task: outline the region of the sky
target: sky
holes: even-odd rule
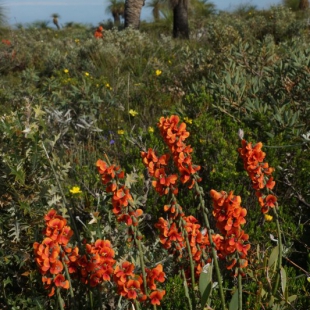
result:
[[[32,23],[36,21],[50,21],[50,25],[53,26],[51,16],[54,12],[60,15],[59,21],[60,25],[70,22],[74,22],[86,24],[91,24],[96,26],[101,22],[112,18],[112,16],[106,13],[106,9],[109,4],[109,0],[60,0],[56,1],[46,0],[37,1],[19,0],[0,0],[0,4],[4,7],[7,18],[10,25],[19,24],[25,24]],[[221,10],[230,10],[241,4],[247,4],[256,5],[257,8],[268,8],[272,5],[281,3],[281,0],[254,0],[250,1],[244,0],[210,0],[216,5],[216,9]],[[143,6],[141,16],[141,20],[152,21],[151,9]]]

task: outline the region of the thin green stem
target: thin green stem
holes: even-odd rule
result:
[[[276,209],[274,208],[273,210],[276,221],[278,238],[278,243],[279,251],[277,267],[277,271],[275,283],[272,292],[272,296],[275,296],[279,286],[280,279],[280,275],[282,264],[282,239],[281,230],[280,226],[279,219]]]
[[[190,262],[191,278],[192,284],[193,290],[195,286],[195,277],[194,264],[192,255],[189,241],[187,232],[185,230],[184,232],[186,243],[188,253]]]
[[[224,310],[226,309],[225,304],[225,300],[222,282],[222,279],[219,267],[217,254],[215,245],[212,238],[211,230],[209,221],[208,216],[209,211],[207,209],[205,205],[205,202],[203,198],[203,191],[201,187],[200,188],[196,181],[195,184],[195,188],[199,195],[200,204],[202,208],[204,221],[207,229],[208,236],[211,246],[211,251],[212,255],[217,278],[219,287],[219,290],[221,302],[221,309]]]
[[[139,310],[140,308],[139,304],[137,300],[134,300],[134,303],[136,310]]]
[[[184,285],[185,292],[186,290],[185,295],[186,295],[189,307],[189,310],[193,310],[192,305],[192,303],[190,297],[188,293],[188,289],[185,273],[183,268],[181,272],[182,272],[183,279]]]
[[[93,309],[93,294],[91,290],[89,290],[89,296],[91,309]]]
[[[64,310],[63,304],[63,300],[60,293],[60,289],[58,286],[56,289],[57,293],[57,297],[59,306],[61,310]]]
[[[42,140],[42,145],[49,163],[50,165],[56,181],[62,197],[64,204],[65,208],[67,205],[67,201],[63,190],[54,167],[50,158],[43,142]],[[82,248],[76,224],[72,213],[69,207],[67,208],[70,218],[70,219],[73,225],[73,229],[78,243],[80,249]]]
[[[62,257],[62,262],[65,270],[66,278],[68,279],[69,283],[70,287],[69,285],[70,295],[72,299],[74,303],[75,302],[73,289],[72,287],[72,283],[70,275],[68,269],[67,265]]]
[[[237,270],[238,274],[238,310],[242,310],[242,276],[240,270]]]
[[[192,255],[189,241],[187,232],[185,230],[184,232],[186,243],[188,253],[190,262],[191,278],[192,285],[191,292],[191,296],[194,309],[195,307],[196,309],[195,291],[195,275],[194,264]]]
[[[137,230],[135,226],[134,231],[134,239],[136,243],[138,246],[139,258],[141,266],[142,272],[143,282],[145,293],[148,297],[147,283],[147,279],[145,269],[144,257],[142,248],[141,243],[141,242],[137,237]]]

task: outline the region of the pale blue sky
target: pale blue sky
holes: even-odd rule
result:
[[[17,23],[21,23],[25,24],[40,20],[51,20],[51,14],[56,13],[60,14],[59,24],[64,24],[67,22],[76,22],[96,25],[103,20],[113,19],[105,12],[110,0],[60,0],[56,1],[48,0],[35,1],[23,0],[0,0],[0,2],[5,8],[9,24],[13,25]],[[267,8],[271,5],[281,3],[281,0],[254,0],[250,1],[240,0],[210,0],[215,4],[217,9],[224,10],[228,10],[242,4],[249,3],[255,5],[259,8]],[[151,10],[143,6],[141,19],[146,20],[151,20]]]

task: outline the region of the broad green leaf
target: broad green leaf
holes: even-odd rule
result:
[[[239,308],[238,295],[238,289],[236,289],[235,293],[233,295],[231,300],[229,304],[229,310],[237,310]]]
[[[275,247],[274,247],[269,258],[268,265],[268,267],[270,267],[277,261],[279,253],[279,247],[277,246]]]
[[[285,292],[287,280],[286,272],[284,268],[282,266],[280,271],[281,277],[281,285],[283,294],[285,294]]]
[[[297,299],[297,295],[291,295],[293,296],[289,296],[287,300],[289,301],[287,302],[291,302],[290,303],[296,300]]]
[[[183,284],[184,284],[185,296],[189,299],[190,299],[188,287],[187,283],[184,279]]]
[[[199,289],[201,297],[201,304],[202,308],[204,307],[211,293],[212,287],[212,272],[213,266],[212,264],[208,264],[204,266],[199,278]]]

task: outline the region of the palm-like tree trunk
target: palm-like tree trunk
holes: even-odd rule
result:
[[[188,16],[188,0],[175,0],[177,1],[172,1],[173,13],[173,37],[176,38],[189,39],[189,35]]]
[[[142,7],[144,4],[145,3],[144,0],[126,0],[125,3],[125,10],[124,15],[125,23],[125,27],[131,27],[135,29],[138,29],[140,24],[140,16],[142,8]]]
[[[309,8],[309,1],[307,0],[300,0],[299,3],[299,10],[302,10],[303,11]]]

